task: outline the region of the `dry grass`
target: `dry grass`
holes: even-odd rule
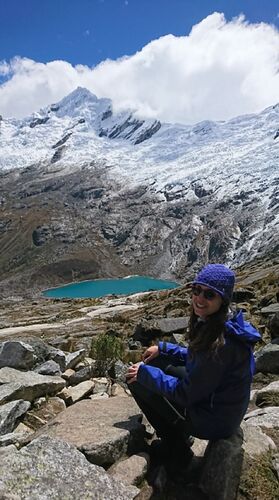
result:
[[[269,452],[268,454],[263,454],[253,459],[246,459],[246,463],[242,475],[240,483],[238,499],[257,500],[274,500],[279,498],[279,483],[274,469],[272,463],[272,456]]]

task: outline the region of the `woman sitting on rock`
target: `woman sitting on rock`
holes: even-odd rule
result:
[[[201,270],[192,284],[192,311],[190,320],[189,347],[185,348],[166,342],[159,342],[158,346],[150,346],[143,355],[143,362],[135,364],[128,369],[127,382],[134,398],[161,439],[160,446],[163,458],[163,449],[170,456],[190,458],[191,454],[188,437],[192,435],[202,439],[214,440],[228,437],[236,431],[247,409],[250,396],[250,387],[254,370],[253,345],[260,339],[260,335],[254,327],[243,319],[241,310],[233,316],[228,309],[232,297],[235,278],[233,272],[222,264],[209,264]]]

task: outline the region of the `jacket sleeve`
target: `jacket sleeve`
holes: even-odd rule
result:
[[[211,395],[222,382],[226,371],[229,367],[231,363],[232,354],[229,349],[224,346],[219,351],[218,357],[209,357],[203,353],[197,354],[192,368],[190,374],[183,379],[179,379],[168,375],[158,368],[143,364],[139,367],[137,379],[138,382],[153,392],[163,396],[185,408],[188,408],[198,402],[211,396]]]
[[[188,348],[182,347],[176,344],[174,344],[167,342],[159,342],[158,346],[159,348],[159,352],[161,355],[165,355],[174,357],[183,361],[186,362],[187,356]]]

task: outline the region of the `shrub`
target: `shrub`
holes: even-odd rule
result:
[[[103,333],[92,339],[91,349],[90,352],[90,356],[97,360],[101,365],[105,365],[107,369],[115,360],[122,359],[124,352],[124,345],[122,339],[116,336],[115,332],[110,332]]]

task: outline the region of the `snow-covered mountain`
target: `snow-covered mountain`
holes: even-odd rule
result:
[[[204,121],[193,126],[163,124],[158,121],[144,119],[131,110],[114,113],[110,99],[99,99],[86,89],[79,88],[60,101],[23,120],[2,119],[0,123],[0,168],[2,211],[0,224],[1,260],[4,270],[2,276],[8,276],[13,268],[25,269],[27,264],[17,245],[10,255],[14,233],[26,224],[23,232],[29,240],[28,250],[23,247],[37,267],[67,261],[94,247],[94,259],[98,261],[100,246],[107,254],[104,264],[98,266],[98,275],[140,272],[167,277],[182,278],[202,261],[221,259],[236,265],[279,249],[279,187],[278,178],[279,156],[279,103],[258,114],[241,116],[226,122]],[[111,269],[106,268],[108,255],[112,263]],[[82,228],[88,231],[80,234]]]

